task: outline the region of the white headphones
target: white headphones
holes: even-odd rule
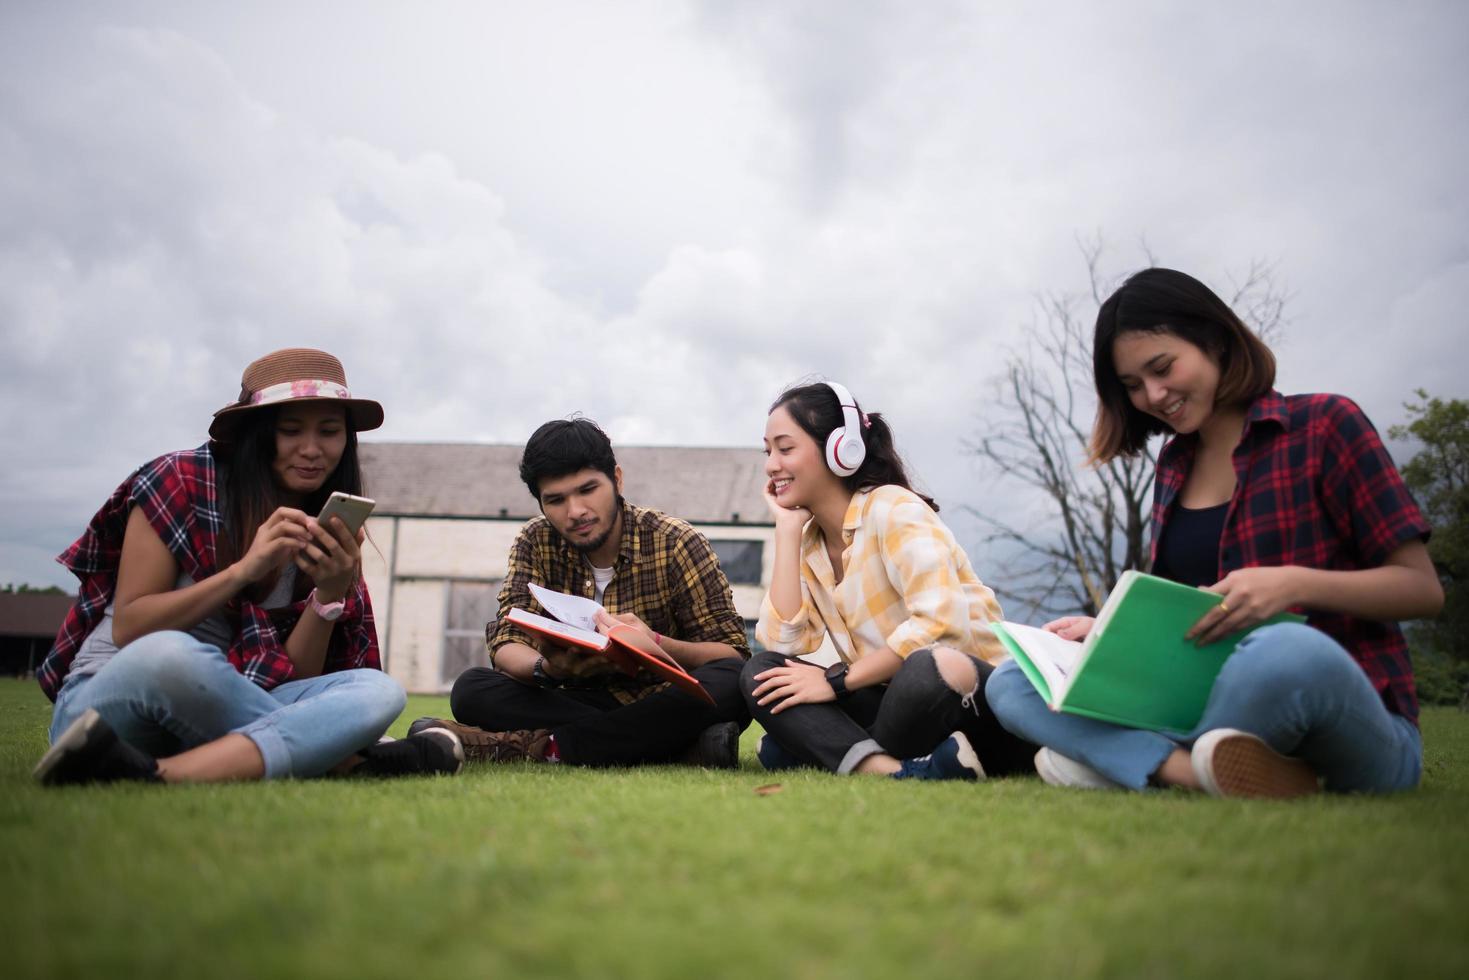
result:
[[[838,476],[847,477],[856,473],[865,458],[866,450],[862,435],[863,420],[853,397],[844,386],[833,382],[824,382],[836,395],[842,408],[843,425],[833,430],[826,441],[825,452],[827,465]]]

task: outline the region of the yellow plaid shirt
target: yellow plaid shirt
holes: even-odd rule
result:
[[[844,518],[844,576],[838,584],[821,533],[813,519],[804,530],[801,543],[801,611],[790,621],[782,620],[766,593],[755,635],[768,650],[797,655],[814,652],[828,632],[842,661],[850,663],[872,652],[889,649],[903,658],[917,650],[943,644],[997,664],[1005,655],[989,624],[1003,618],[995,594],[978,579],[967,557],[946,525],[915,493],[890,484],[854,495]]]

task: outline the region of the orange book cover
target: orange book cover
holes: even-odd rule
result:
[[[510,611],[506,618],[517,625],[540,634],[556,642],[575,646],[603,656],[631,677],[640,669],[644,669],[692,695],[714,706],[714,699],[699,682],[665,655],[650,638],[634,627],[622,624],[612,627],[608,634],[590,631],[516,608]]]

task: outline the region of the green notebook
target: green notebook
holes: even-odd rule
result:
[[[1193,729],[1201,717],[1214,681],[1228,656],[1249,631],[1242,631],[1201,648],[1183,637],[1186,631],[1222,599],[1220,595],[1139,572],[1126,571],[1108,598],[1085,642],[1070,641],[1034,627],[1009,622],[993,623],[993,630],[1052,710],[1064,711],[1130,727],[1184,733]],[[1260,625],[1306,621],[1302,616],[1283,613]]]

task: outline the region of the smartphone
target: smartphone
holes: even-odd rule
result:
[[[317,518],[318,522],[324,525],[329,517],[336,516],[342,520],[351,534],[355,535],[375,507],[375,501],[369,498],[352,495],[338,491],[332,493],[322,508]]]

